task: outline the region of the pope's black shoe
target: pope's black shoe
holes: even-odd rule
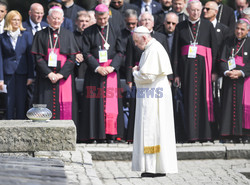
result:
[[[162,177],[167,175],[164,173],[151,173],[145,172],[141,174],[141,177],[152,177],[150,178],[158,177]]]

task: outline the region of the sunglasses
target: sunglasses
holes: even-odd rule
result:
[[[210,8],[204,7],[203,10],[209,11],[211,9],[212,11],[212,8]]]
[[[126,23],[129,27],[129,25],[135,25],[137,23],[133,23],[128,22]]]
[[[122,4],[122,1],[118,1],[116,2],[114,1],[110,3],[115,4]]]
[[[167,21],[166,23],[169,25],[170,24],[176,25],[176,23],[175,22],[171,22]]]

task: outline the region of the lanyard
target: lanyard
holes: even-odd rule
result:
[[[54,52],[58,39],[60,31],[60,29],[59,27],[58,34],[58,35],[55,42],[54,47],[53,45],[50,31],[50,28],[48,28],[49,30],[49,35],[50,45],[53,52]]]
[[[238,50],[234,53],[234,47],[232,50],[232,59],[235,55],[236,56],[243,46],[246,40],[246,37],[241,44]]]
[[[220,23],[223,9],[223,5],[221,3],[221,7],[218,19],[219,24]]]
[[[107,27],[106,40],[104,37],[101,33],[99,29],[98,30],[99,33],[102,39],[105,43],[104,46],[107,51],[109,49],[109,45],[107,41],[108,41],[109,29],[109,25],[108,23]]]
[[[187,22],[189,29],[192,39],[194,42],[193,43],[195,44],[198,37],[199,30],[200,26],[200,22],[202,21],[199,21],[197,31],[195,38],[194,37],[194,36],[191,29],[189,24],[188,21]]]

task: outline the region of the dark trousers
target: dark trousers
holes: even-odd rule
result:
[[[26,115],[25,105],[27,94],[27,85],[26,87],[27,79],[27,75],[11,74],[13,75],[4,75],[4,82],[7,86],[6,109],[6,119],[25,119]]]

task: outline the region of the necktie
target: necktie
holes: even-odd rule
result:
[[[38,32],[38,25],[37,25],[34,27],[36,32],[37,30]]]
[[[147,3],[145,6],[145,11],[148,12],[149,10],[149,5]]]

